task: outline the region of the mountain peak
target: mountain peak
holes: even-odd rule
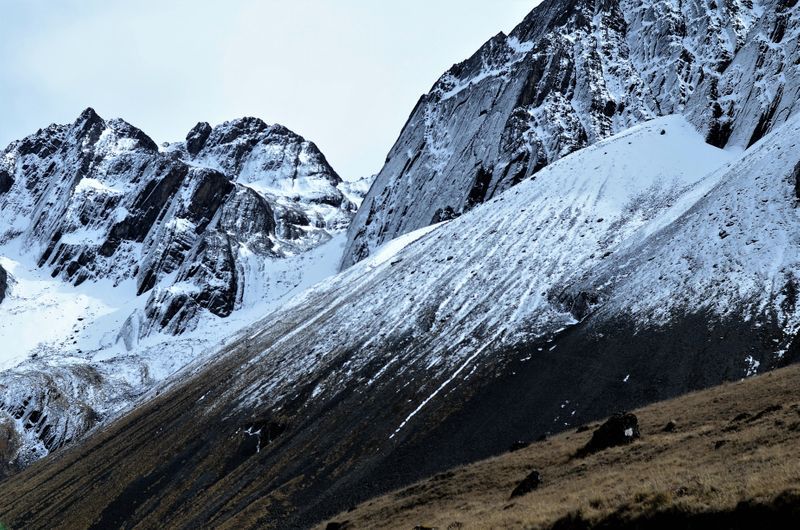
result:
[[[212,128],[208,122],[200,122],[190,130],[186,137],[186,148],[190,155],[194,156],[197,155],[204,146],[208,138],[212,131]]]
[[[91,144],[95,143],[99,138],[101,133],[106,127],[105,121],[97,114],[93,108],[87,107],[72,124],[72,128],[77,138],[87,138]]]
[[[102,121],[102,119],[92,107],[88,107],[82,111],[79,116],[76,122],[87,121],[98,121],[98,120]]]
[[[252,117],[243,117],[228,121],[226,121],[212,129],[218,143],[227,143],[233,141],[242,136],[249,135],[254,135],[262,132],[270,126],[260,118]]]

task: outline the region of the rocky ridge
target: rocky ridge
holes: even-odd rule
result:
[[[122,120],[104,120],[89,108],[71,125],[54,125],[11,145],[3,152],[1,172],[10,184],[0,198],[5,221],[0,240],[6,242],[17,238],[51,274],[77,286],[88,280],[111,279],[118,284],[130,279],[136,282],[137,295],[150,294],[138,334],[140,338],[155,329],[177,334],[191,329],[197,313],[203,309],[221,317],[229,316],[240,302],[245,280],[238,255],[245,248],[258,255],[277,257],[295,254],[314,247],[330,238],[330,232],[345,228],[356,208],[338,188],[342,181],[315,146],[280,125],[270,126],[253,117],[229,122],[212,129],[208,124],[200,124],[189,133],[186,143],[172,144],[163,153],[148,136]]]
[[[348,244],[342,264],[345,268],[371,254],[375,248],[397,236],[461,214],[531,176],[559,158],[641,122],[659,116],[682,113],[717,147],[747,148],[796,112],[800,98],[800,67],[797,63],[800,22],[796,0],[649,0],[643,1],[546,0],[508,35],[498,34],[467,60],[451,68],[418,103],[349,230]]]

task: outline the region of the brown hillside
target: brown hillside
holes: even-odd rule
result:
[[[442,529],[471,528],[677,528],[689,526],[699,528],[746,528],[758,523],[762,528],[800,524],[800,366],[792,366],[772,373],[685,396],[636,410],[642,438],[634,443],[581,458],[575,456],[600,423],[593,423],[588,431],[564,433],[521,450],[453,470],[368,502],[331,520],[355,529],[426,527]],[[536,491],[510,500],[511,491],[534,469],[541,473],[542,483]],[[677,425],[672,432],[665,432],[665,426],[672,420]]]

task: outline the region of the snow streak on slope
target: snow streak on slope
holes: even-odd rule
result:
[[[8,252],[4,251],[0,263],[10,274],[12,279],[8,298],[0,310],[0,336],[3,344],[0,353],[0,370],[11,368],[30,356],[37,356],[48,348],[49,343],[60,347],[73,342],[74,334],[83,321],[93,322],[115,311],[115,301],[126,296],[135,297],[134,286],[125,285],[115,288],[102,282],[81,288],[76,288],[52,278],[30,263],[23,263],[10,258]],[[108,300],[103,294],[110,295]]]

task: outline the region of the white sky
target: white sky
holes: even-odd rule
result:
[[[174,0],[0,0],[0,148],[52,122],[72,122],[84,107],[93,106],[103,118],[121,117],[142,129],[158,142],[181,140],[198,120],[214,124],[241,116],[257,116],[270,123],[281,123],[316,142],[342,177],[350,179],[377,172],[418,98],[453,64],[469,57],[481,44],[500,31],[509,32],[541,0]]]

